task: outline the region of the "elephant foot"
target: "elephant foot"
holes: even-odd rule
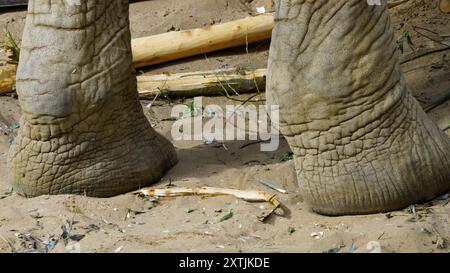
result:
[[[21,49],[20,61],[17,73],[17,91],[23,112],[20,131],[10,150],[8,162],[11,183],[16,191],[25,196],[34,196],[46,194],[82,194],[99,197],[111,196],[131,191],[158,181],[177,161],[174,148],[171,143],[153,130],[144,115],[139,101],[132,62],[127,0],[101,1],[90,0],[82,1],[44,1],[30,0]]]
[[[377,105],[371,109],[372,116],[359,115],[345,123],[350,124],[367,124],[349,136],[345,134],[345,126],[332,128],[327,131],[314,133],[307,132],[290,138],[295,155],[295,163],[300,187],[304,196],[315,212],[328,215],[363,214],[384,212],[404,208],[410,205],[430,200],[450,189],[450,139],[431,122],[420,106],[408,92],[403,92],[404,96],[392,108],[376,119],[372,120],[376,113],[382,109],[382,105]],[[295,143],[303,143],[311,146],[299,146]],[[314,143],[322,144],[314,148]]]
[[[360,214],[375,213],[404,208],[409,205],[431,199],[450,190],[450,139],[433,123],[408,91],[401,71],[394,33],[386,7],[381,5],[368,5],[367,1],[351,0],[321,1],[286,0],[278,2],[269,61],[267,93],[267,103],[280,109],[280,130],[286,138],[295,156],[295,165],[300,189],[304,198],[316,212],[328,215]]]
[[[450,139],[433,123],[408,91],[402,91],[403,97],[388,109],[383,108],[386,102],[381,105],[375,105],[368,114],[362,113],[346,121],[339,127],[331,126],[328,130],[320,131],[308,130],[292,136],[286,136],[295,154],[295,163],[299,185],[304,198],[315,212],[326,215],[344,215],[377,213],[401,209],[413,204],[418,204],[432,199],[450,190]],[[347,125],[357,129],[355,132]]]
[[[92,114],[80,121],[65,132],[61,131],[61,127],[65,127],[71,121],[62,121],[58,124],[49,125],[45,124],[33,124],[23,120],[19,135],[10,149],[9,160],[10,177],[14,190],[24,196],[30,197],[51,194],[76,194],[99,197],[107,197],[135,190],[149,185],[158,181],[177,161],[174,147],[169,141],[152,129],[143,115],[139,103],[130,104],[124,108],[123,102],[125,98],[117,97],[101,110],[101,114]]]

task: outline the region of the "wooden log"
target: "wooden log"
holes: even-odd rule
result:
[[[172,97],[187,97],[202,96],[225,95],[232,95],[251,92],[257,90],[264,91],[266,79],[267,69],[228,69],[224,70],[218,70],[195,72],[172,74],[166,74],[147,76],[137,76],[139,94],[140,98],[153,98],[157,95],[161,97],[167,96]]]
[[[14,90],[17,66],[18,65],[8,63],[6,62],[0,62],[0,94],[11,92]]]
[[[135,67],[140,67],[157,64],[179,59],[246,44],[270,39],[273,25],[273,15],[266,14],[247,18],[221,24],[200,28],[174,32],[170,32],[153,36],[134,39],[132,40],[133,62]]]

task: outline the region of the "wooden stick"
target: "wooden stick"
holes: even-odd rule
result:
[[[184,97],[224,95],[232,95],[251,92],[257,90],[264,91],[266,79],[267,69],[228,69],[224,70],[217,70],[196,72],[173,74],[167,74],[148,76],[137,76],[139,94],[140,98],[154,98],[155,96]]]
[[[410,0],[400,0],[396,1],[390,1],[387,3],[387,7],[389,8],[393,8],[397,6],[401,5],[409,1]]]
[[[425,112],[429,112],[435,108],[441,105],[447,101],[450,100],[450,89],[447,90],[438,94],[429,102],[425,105],[423,107]]]
[[[430,54],[436,53],[444,51],[450,50],[450,46],[444,46],[444,47],[422,49],[420,49],[417,51],[401,57],[400,62],[400,64],[404,64],[411,61],[421,58]]]
[[[210,187],[201,187],[195,186],[189,188],[183,187],[177,188],[155,189],[143,189],[136,192],[136,193],[145,196],[156,197],[166,197],[189,196],[195,195],[198,196],[221,196],[226,195],[233,196],[240,199],[250,202],[267,202],[273,205],[271,210],[256,217],[262,222],[263,222],[271,215],[275,212],[275,210],[281,207],[281,203],[273,196],[270,195],[265,192],[261,191],[249,190],[239,190],[222,188]]]
[[[273,25],[273,15],[268,14],[246,18],[221,24],[194,29],[174,32],[170,32],[153,36],[134,39],[132,40],[133,62],[135,67],[140,67],[157,64],[192,56],[246,44],[270,39]]]
[[[197,195],[201,196],[202,195],[213,196],[230,195],[249,202],[272,202],[272,196],[266,193],[261,191],[249,190],[239,190],[222,188],[210,187],[181,187],[179,188],[151,189],[144,189],[137,192],[138,194],[142,194],[146,196],[171,197],[184,196]]]

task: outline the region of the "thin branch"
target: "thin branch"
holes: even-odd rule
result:
[[[446,46],[446,47],[435,48],[423,50],[421,51],[417,51],[414,53],[404,57],[401,59],[400,64],[404,64],[417,59],[431,54],[445,51],[450,49],[450,46]]]

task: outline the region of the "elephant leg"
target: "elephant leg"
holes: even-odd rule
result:
[[[144,115],[139,102],[131,55],[131,40],[129,27],[128,0],[51,0],[30,0],[22,43],[20,59],[17,75],[17,91],[23,112],[20,131],[10,150],[8,162],[11,183],[16,191],[25,196],[35,196],[45,194],[83,194],[91,196],[106,197],[137,189],[159,180],[167,170],[177,162],[175,150],[171,143],[153,130]]]
[[[286,138],[295,156],[295,166],[299,185],[304,198],[316,212],[328,215],[358,214],[382,212],[402,208],[412,204],[431,199],[450,189],[450,138],[434,125],[407,89],[400,67],[398,53],[388,11],[385,6],[368,5],[366,0],[278,0],[269,63],[267,95],[269,105],[280,106],[280,131]]]

